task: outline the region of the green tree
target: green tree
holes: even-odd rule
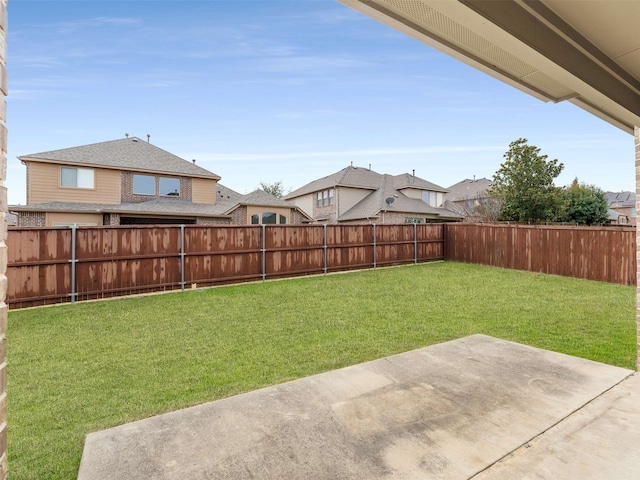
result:
[[[579,183],[577,177],[569,187],[565,188],[563,193],[566,201],[566,209],[562,221],[573,223],[589,225],[600,225],[605,223],[608,219],[608,207],[604,191],[595,186]]]
[[[279,198],[282,198],[285,194],[285,188],[282,182],[280,180],[270,183],[262,181],[259,183],[258,188]]]
[[[509,149],[504,155],[505,161],[494,175],[490,195],[501,198],[500,220],[524,222],[534,222],[555,221],[562,215],[564,204],[562,189],[554,185],[554,179],[562,172],[564,165],[556,160],[547,160],[548,155],[541,155],[538,147],[527,144],[527,139],[521,138],[510,143]]]

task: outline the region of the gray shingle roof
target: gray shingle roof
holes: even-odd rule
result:
[[[333,174],[311,182],[300,188],[288,194],[284,198],[289,199],[315,192],[338,186],[361,188],[371,190],[376,190],[380,188],[383,177],[392,177],[392,183],[395,189],[412,188],[442,192],[447,192],[445,188],[423,179],[407,173],[394,176],[381,174],[369,169],[360,167],[349,166]]]
[[[462,217],[456,213],[442,208],[432,207],[420,199],[417,199],[408,197],[395,187],[397,183],[397,176],[386,175],[382,175],[380,188],[370,194],[338,218],[338,221],[356,220],[368,218],[379,217],[382,211],[393,212],[417,215],[424,215],[446,219],[461,219]],[[392,204],[387,204],[386,198],[393,198]]]
[[[478,179],[466,179],[453,185],[448,188],[449,192],[446,197],[448,201],[457,201],[477,198],[479,196],[481,197],[486,195],[487,190],[492,187],[492,181],[486,178],[482,178]]]
[[[294,208],[299,210],[293,203],[285,201],[261,190],[257,190],[246,195],[242,195],[218,183],[217,188],[217,201],[216,205],[192,203],[188,201],[168,199],[156,199],[138,203],[124,203],[119,205],[109,204],[58,202],[53,202],[33,204],[27,206],[17,205],[9,206],[10,210],[18,212],[47,212],[51,211],[60,212],[105,213],[135,214],[146,215],[168,215],[198,217],[222,217],[227,218],[229,213],[241,205],[253,205]]]
[[[51,211],[62,212],[105,213],[139,214],[195,216],[227,217],[219,205],[201,204],[196,204],[184,201],[159,199],[140,203],[126,203],[118,205],[110,204],[77,203],[67,202],[54,202],[34,204],[26,206],[21,205],[13,206],[9,206],[10,211],[23,212],[47,212]]]
[[[606,198],[609,207],[617,208],[615,207],[635,207],[636,199],[636,194],[632,192],[628,192],[606,192]]]
[[[416,176],[411,174],[406,173],[394,176],[394,187],[397,189],[410,188],[414,188],[426,190],[446,193],[448,190],[440,186]]]
[[[391,175],[381,174],[366,168],[349,166],[335,173],[312,182],[288,194],[284,199],[290,199],[337,186],[362,188],[372,191],[365,198],[338,218],[338,221],[354,220],[378,217],[381,211],[390,211],[424,215],[452,219],[458,219],[463,218],[456,213],[445,209],[432,207],[420,199],[410,198],[401,192],[406,188],[412,188],[446,193],[447,189],[410,174]],[[393,204],[387,206],[385,198],[394,198]]]
[[[158,173],[178,174],[180,175],[220,179],[219,176],[191,162],[170,153],[152,144],[135,137],[122,139],[69,148],[26,155],[18,158],[24,161],[44,161],[127,170],[134,170]]]
[[[311,182],[285,196],[285,200],[334,187],[337,186],[347,186],[367,189],[372,190],[379,188],[381,174],[365,168],[349,166],[333,174]]]

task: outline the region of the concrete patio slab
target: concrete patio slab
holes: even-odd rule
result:
[[[332,479],[464,479],[490,474],[492,467],[508,471],[509,454],[515,459],[522,446],[535,443],[541,457],[545,457],[541,435],[577,411],[631,375],[631,371],[480,335],[472,336],[290,382],[90,434],[87,438],[78,478],[82,480],[121,479]],[[554,478],[558,476],[508,476],[496,478]],[[536,470],[535,464],[518,468]],[[601,415],[604,428],[607,416]],[[623,417],[613,417],[617,424]],[[597,408],[595,400],[589,407]],[[637,448],[638,442],[627,447]]]
[[[511,480],[515,479],[530,480],[546,479],[561,480],[591,480],[604,479],[613,480],[640,479],[640,374],[636,373],[599,397],[558,424],[523,446],[473,479],[478,480]]]

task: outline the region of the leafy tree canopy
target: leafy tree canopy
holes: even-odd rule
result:
[[[285,188],[282,182],[280,180],[270,183],[262,181],[259,183],[258,188],[279,198],[282,198],[285,194]]]
[[[556,160],[547,160],[548,155],[541,155],[538,147],[527,144],[527,139],[521,138],[510,143],[509,149],[504,155],[505,161],[494,175],[490,195],[501,198],[503,203],[500,212],[500,220],[524,222],[534,222],[555,221],[562,215],[564,200],[562,193],[562,189],[554,185],[554,179],[562,172],[564,165]]]
[[[608,219],[608,207],[604,191],[595,186],[579,183],[577,177],[569,187],[565,188],[563,192],[565,198],[566,206],[562,221],[573,223],[588,225],[598,225],[606,223]]]

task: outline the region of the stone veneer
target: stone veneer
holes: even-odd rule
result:
[[[7,216],[8,212],[6,188],[4,184],[6,176],[7,133],[5,124],[6,118],[6,102],[5,98],[8,92],[7,83],[6,60],[7,7],[7,0],[0,0],[0,202],[1,206],[0,211],[0,480],[5,480],[7,476],[7,455],[6,414],[7,410],[6,379],[6,335],[8,306],[5,302],[7,290],[7,279],[6,275],[7,259],[7,248],[6,244],[7,234]]]

